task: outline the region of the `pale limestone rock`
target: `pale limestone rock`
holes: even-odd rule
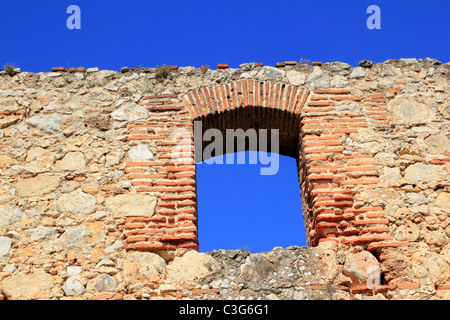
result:
[[[76,151],[74,152],[70,152],[65,155],[63,159],[56,161],[55,168],[60,171],[69,171],[84,170],[86,167],[86,163],[84,158],[84,154],[81,152]]]
[[[53,164],[55,156],[53,153],[49,153],[49,151],[40,147],[34,147],[29,150],[28,151],[26,159],[27,166],[38,169],[43,169],[47,167],[48,166],[49,167]]]
[[[384,167],[383,169],[383,173],[382,178],[388,186],[399,186],[401,182],[402,178],[400,171],[400,168],[396,167]]]
[[[330,87],[335,88],[342,88],[347,86],[348,85],[348,81],[347,78],[341,75],[335,75],[330,82]]]
[[[50,289],[54,287],[54,282],[53,277],[49,274],[41,270],[37,270],[29,274],[17,273],[7,278],[0,283],[3,285],[3,291],[6,297],[9,298],[17,296],[31,296],[36,295]]]
[[[412,184],[421,183],[435,183],[438,181],[439,177],[443,172],[443,167],[436,165],[429,165],[421,163],[417,163],[412,165],[405,169],[404,177],[408,183],[414,183]]]
[[[306,78],[305,74],[299,72],[294,70],[290,70],[286,72],[286,76],[288,79],[291,85],[299,86],[304,84],[306,80]]]
[[[22,214],[21,210],[18,208],[13,207],[9,206],[0,206],[0,227],[4,227],[9,225],[15,222],[17,222],[21,220]]]
[[[6,237],[0,237],[0,258],[7,255],[11,247],[12,241],[10,238]]]
[[[61,117],[60,115],[55,113],[56,114],[42,115],[32,117],[27,120],[26,119],[26,123],[30,125],[38,128],[42,131],[46,133],[54,133],[59,131],[60,129],[60,125]]]
[[[437,197],[435,202],[436,206],[437,206],[442,209],[445,213],[450,214],[450,193],[446,192],[441,192]]]
[[[128,152],[128,156],[131,160],[135,161],[144,160],[149,160],[153,159],[153,155],[146,144],[139,144],[139,145],[132,147]]]
[[[129,103],[122,106],[118,109],[111,113],[111,117],[115,120],[120,121],[134,121],[144,119],[146,119],[148,115],[148,110],[146,107],[142,106],[133,106],[133,105]]]
[[[157,199],[152,196],[132,194],[122,194],[114,197],[107,198],[105,202],[106,205],[111,212],[120,214],[126,217],[137,216],[144,216],[149,217],[153,216],[155,210]]]
[[[28,179],[22,179],[18,181],[16,185],[16,189],[18,196],[23,197],[29,197],[42,196],[46,194],[50,193],[54,191],[59,187],[60,183],[60,178],[54,175],[49,174],[41,174],[36,177]]]
[[[86,252],[89,252],[90,248],[98,244],[103,242],[105,239],[105,233],[103,223],[102,221],[95,221],[93,222],[86,222],[81,225],[77,227],[73,227],[68,229],[59,237],[59,241],[63,244],[65,248],[72,249],[82,249]]]
[[[365,77],[366,74],[364,68],[360,67],[354,67],[350,75],[350,79],[359,78]]]
[[[53,228],[43,226],[39,226],[36,228],[30,229],[26,231],[26,232],[32,241],[37,241],[51,237],[55,234],[56,234],[56,230]]]
[[[77,279],[73,277],[69,277],[62,288],[66,296],[77,296],[81,295],[85,292],[85,288],[81,282]]]
[[[268,80],[283,77],[285,76],[285,72],[282,70],[278,69],[274,67],[269,66],[265,66],[258,72],[257,77],[260,80]]]
[[[112,276],[105,274],[97,277],[92,281],[88,284],[87,289],[90,292],[114,292],[117,286],[117,282],[116,281]]]
[[[71,213],[75,215],[85,215],[94,212],[96,203],[96,198],[89,194],[77,190],[67,194],[63,194],[58,200],[57,204],[59,209],[63,212],[67,212]]]
[[[424,140],[428,147],[426,151],[430,154],[444,154],[450,147],[450,141],[445,135],[440,134],[436,135],[433,135]]]
[[[437,254],[432,252],[423,251],[419,251],[414,253],[411,257],[411,271],[414,278],[415,282],[420,283],[430,282],[433,283],[445,282],[450,280],[450,269],[449,265],[441,256]]]
[[[204,253],[200,253],[196,251],[188,251],[181,257],[176,257],[167,267],[167,277],[173,282],[178,283],[198,280],[203,278],[219,270],[220,270],[220,265],[215,259],[208,255]]]
[[[365,285],[372,280],[372,285],[380,284],[380,274],[377,275],[376,270],[380,270],[378,260],[368,251],[363,250],[359,252],[351,253],[347,254],[342,274],[348,277],[352,280],[352,286],[356,286]],[[375,279],[371,279],[372,276]]]
[[[241,277],[247,281],[260,281],[270,276],[275,270],[273,264],[262,254],[252,254],[246,258],[245,263],[241,265],[240,270]]]
[[[410,221],[407,221],[405,225],[402,225],[397,228],[394,232],[394,237],[399,241],[407,241],[412,242],[418,239],[418,238],[420,234],[420,230],[418,226]]]
[[[8,169],[12,166],[18,163],[17,162],[17,161],[10,157],[6,155],[0,155],[0,169]]]
[[[306,81],[308,83],[309,83],[311,89],[324,89],[328,88],[328,77],[323,71],[320,67],[315,67],[313,71],[308,77]]]
[[[130,286],[137,283],[152,283],[160,281],[165,278],[166,272],[166,264],[163,258],[156,254],[147,252],[131,252],[126,254],[126,258],[123,265],[125,283]]]
[[[395,122],[410,124],[416,124],[423,123],[427,122],[431,115],[430,109],[425,105],[416,101],[414,98],[408,95],[399,95],[392,100],[388,103],[388,107],[392,112],[393,118]]]

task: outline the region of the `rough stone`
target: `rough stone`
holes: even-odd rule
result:
[[[342,62],[332,62],[330,63],[325,63],[323,66],[324,69],[326,69],[335,74],[346,76],[350,73],[351,66],[349,64]]]
[[[371,68],[373,67],[375,63],[372,61],[367,60],[363,60],[359,62],[359,66],[365,68]]]
[[[150,217],[154,215],[156,204],[156,198],[152,196],[142,195],[133,195],[124,194],[113,197],[107,198],[105,203],[109,210],[114,213],[119,214],[126,217],[137,216],[143,216]]]
[[[90,127],[95,128],[102,131],[107,131],[111,129],[112,127],[112,120],[110,116],[108,115],[91,115],[86,118],[84,123],[86,127]]]
[[[10,238],[6,237],[0,237],[0,258],[7,255],[11,247],[12,241]]]
[[[302,85],[304,84],[306,80],[306,76],[304,74],[294,70],[290,70],[286,72],[286,76],[288,79],[291,85],[295,85],[297,86]]]
[[[179,283],[187,281],[193,281],[204,278],[209,275],[221,269],[218,262],[213,258],[205,253],[201,253],[194,251],[188,251],[181,257],[177,257],[166,267],[167,273],[167,278],[171,280],[172,282]]]
[[[247,257],[245,263],[241,265],[240,269],[240,273],[242,278],[247,281],[258,281],[269,278],[275,270],[273,265],[264,255],[260,254],[255,254]]]
[[[377,276],[374,273],[377,269],[380,270],[379,263],[377,259],[368,251],[359,251],[361,252],[351,253],[347,255],[342,273],[348,277],[352,280],[352,286],[356,286],[367,285],[370,277]],[[379,274],[377,279],[373,279],[375,283],[380,283]]]
[[[315,67],[313,71],[308,77],[306,82],[310,85],[311,89],[323,89],[328,88],[329,84],[328,83],[328,76],[324,73],[322,69],[318,67]]]
[[[128,155],[130,159],[134,161],[143,160],[149,160],[153,159],[153,155],[146,144],[140,144],[138,145],[133,147],[129,150]]]
[[[51,289],[54,285],[54,281],[52,276],[45,272],[41,270],[37,270],[29,274],[17,273],[9,277],[2,281],[4,295],[8,298],[11,298],[17,296],[32,296],[40,294],[47,290]]]
[[[23,197],[29,197],[42,196],[46,194],[50,193],[54,191],[59,187],[60,183],[60,178],[54,175],[49,174],[45,173],[46,174],[41,174],[36,177],[28,179],[22,179],[18,181],[16,185],[16,189],[18,196]]]
[[[441,134],[437,134],[439,135],[433,135],[424,140],[427,145],[427,152],[430,154],[444,154],[450,147],[450,139],[449,139],[445,136]]]
[[[166,274],[166,265],[165,260],[158,255],[154,253],[140,252],[129,252],[126,256],[123,266],[125,283],[129,286],[138,283],[155,283],[165,278]]]
[[[426,122],[429,118],[431,114],[429,108],[423,104],[418,102],[412,97],[408,95],[399,95],[388,103],[388,107],[392,110],[393,118],[398,121],[409,124],[417,124]]]
[[[120,121],[134,121],[144,119],[146,119],[148,115],[148,111],[146,107],[142,106],[134,106],[131,104],[125,104],[118,109],[111,113],[111,117],[115,120]]]
[[[285,72],[282,70],[269,66],[265,66],[258,72],[257,77],[260,80],[269,80],[277,78],[284,77],[285,76]]]
[[[439,177],[443,172],[442,167],[435,165],[429,165],[421,163],[417,163],[407,167],[405,171],[404,177],[408,183],[414,183],[412,184],[423,183],[435,183],[438,181]]]
[[[12,224],[21,220],[22,214],[21,210],[19,208],[7,206],[0,206],[0,227],[4,227]]]
[[[77,279],[73,277],[69,277],[65,283],[62,288],[66,296],[78,296],[82,295],[85,291],[85,288],[81,282]]]
[[[425,282],[433,282],[448,281],[450,278],[450,268],[448,263],[439,255],[435,253],[431,252],[424,251],[420,251],[414,253],[411,257],[411,272],[413,277]]]
[[[33,167],[31,168],[41,169],[48,168],[53,164],[54,160],[54,154],[50,153],[46,149],[39,147],[34,147],[30,149],[29,148],[26,159],[27,167]]]
[[[93,281],[93,285],[89,284],[88,287],[88,291],[101,292],[114,292],[117,286],[117,282],[116,281],[112,276],[105,274],[106,275],[101,275],[94,279]]]
[[[18,163],[17,162],[17,161],[10,157],[5,155],[0,155],[0,169],[8,169],[12,166]]]
[[[399,241],[407,241],[412,242],[417,240],[420,235],[420,230],[418,226],[410,221],[409,221],[405,224],[407,225],[402,225],[397,228],[394,233],[394,237]]]
[[[437,197],[435,202],[436,206],[437,206],[445,212],[445,213],[450,214],[450,193],[446,192],[441,192]]]
[[[50,133],[51,134],[59,131],[60,129],[61,116],[58,114],[48,114],[50,115],[45,115],[35,116],[30,118],[26,120],[26,123],[30,125],[38,128],[42,131],[46,133]]]
[[[65,194],[60,197],[57,202],[59,210],[63,212],[67,212],[71,213],[75,215],[85,215],[94,212],[96,203],[96,198],[91,195],[78,190],[77,190],[67,194]]]
[[[68,152],[64,157],[64,158],[59,161],[56,161],[55,167],[57,170],[68,171],[84,170],[86,166],[86,164],[83,153],[81,152]]]
[[[84,226],[74,227],[69,229],[64,232],[59,239],[67,248],[81,248],[86,245],[88,238],[90,235],[89,229],[86,226],[82,225]]]
[[[366,76],[366,74],[365,70],[361,67],[354,67],[350,75],[350,79],[361,78]]]
[[[39,226],[36,228],[30,229],[25,232],[29,235],[31,241],[37,241],[51,237],[55,234],[56,234],[56,230],[53,228],[43,226]]]

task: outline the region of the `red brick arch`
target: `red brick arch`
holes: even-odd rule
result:
[[[262,128],[280,128],[281,145],[285,152],[298,160],[299,178],[308,246],[315,246],[324,241],[334,241],[362,247],[373,252],[385,247],[409,245],[408,243],[398,242],[390,235],[389,223],[383,206],[354,201],[362,192],[379,184],[379,173],[371,151],[356,153],[348,149],[345,141],[348,136],[368,127],[380,130],[389,123],[386,117],[385,100],[382,94],[373,93],[366,97],[354,95],[347,89],[322,89],[312,90],[279,82],[248,80],[240,80],[193,90],[184,95],[170,94],[142,98],[141,104],[148,105],[152,115],[148,120],[130,123],[128,140],[154,140],[157,147],[155,160],[150,162],[127,162],[127,173],[138,193],[155,195],[159,200],[155,215],[149,218],[128,218],[125,225],[126,249],[154,251],[188,248],[198,249],[197,228],[197,206],[194,156],[187,164],[179,165],[173,163],[170,156],[171,148],[178,143],[172,140],[170,133],[181,128],[188,130],[193,151],[193,120],[201,120],[206,127],[227,128],[247,128],[255,126]],[[141,134],[144,127],[153,127],[154,133]]]

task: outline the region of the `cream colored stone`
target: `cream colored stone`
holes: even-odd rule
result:
[[[445,213],[450,214],[450,193],[446,192],[441,192],[437,197],[435,202],[436,206],[437,206],[445,212]]]
[[[369,252],[364,250],[356,253],[351,253],[346,256],[346,258],[343,270],[343,274],[348,277],[352,280],[352,286],[368,285],[369,281],[372,286],[380,284],[380,273],[376,271],[380,269],[378,260]]]
[[[427,121],[431,115],[431,111],[427,106],[422,103],[417,102],[414,98],[409,95],[399,95],[388,103],[388,108],[392,111],[393,117],[395,122],[399,122],[409,124],[416,124],[423,123]]]
[[[28,179],[22,179],[18,181],[15,187],[17,192],[18,196],[23,197],[31,197],[42,196],[46,194],[50,193],[54,191],[59,187],[60,183],[60,178],[54,175],[45,173],[46,174],[41,174],[36,177]]]
[[[86,164],[83,153],[81,152],[70,152],[66,154],[62,160],[56,161],[55,167],[57,170],[64,171],[69,171],[84,170],[86,166]]]
[[[158,255],[153,253],[145,252],[131,252],[127,254],[123,266],[125,283],[130,286],[134,284],[141,283],[154,283],[160,281],[165,278],[166,272],[166,264],[164,260]]]
[[[167,276],[169,280],[175,283],[179,283],[193,281],[201,279],[219,270],[220,270],[220,265],[215,259],[208,255],[204,253],[200,253],[192,250],[187,252],[181,257],[176,257],[167,267]]]
[[[450,280],[450,267],[446,261],[439,255],[435,253],[427,251],[420,251],[414,253],[411,258],[411,266],[412,276],[415,283],[423,283],[428,282],[434,283],[445,282]]]
[[[13,165],[17,164],[17,161],[14,159],[6,155],[0,155],[0,169],[7,169],[11,167]]]
[[[106,199],[105,203],[109,210],[116,214],[119,214],[127,217],[134,216],[144,216],[149,217],[153,216],[157,202],[156,198],[152,196],[132,194],[122,194],[117,196],[108,198]]]
[[[37,270],[29,274],[18,273],[11,276],[2,281],[3,291],[6,297],[9,298],[20,296],[33,296],[42,293],[42,292],[50,289],[54,286],[54,282],[53,277],[49,274],[41,270]]]

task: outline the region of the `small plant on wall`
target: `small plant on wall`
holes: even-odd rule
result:
[[[158,80],[162,80],[168,77],[171,71],[170,67],[169,67],[165,65],[161,67],[159,66],[156,67],[155,78]]]
[[[13,63],[7,62],[9,63],[7,63],[3,66],[4,70],[8,75],[12,76],[16,73],[15,70],[17,68],[15,64]]]

